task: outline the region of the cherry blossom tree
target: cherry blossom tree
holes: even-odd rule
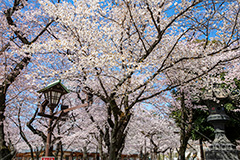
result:
[[[142,149],[146,148],[146,151],[150,154],[154,153],[155,157],[159,153],[164,152],[169,149],[177,147],[179,142],[178,137],[179,136],[174,133],[175,129],[173,122],[168,117],[166,112],[159,112],[159,108],[150,109],[145,108],[142,106],[136,106],[132,111],[133,117],[130,122],[127,128],[128,132],[125,141],[123,150],[123,154],[138,154],[142,152]],[[83,153],[88,152],[98,152],[101,158],[105,159],[108,153],[108,149],[109,145],[104,139],[108,138],[110,133],[111,129],[107,121],[107,109],[103,102],[99,99],[95,98],[94,102],[91,106],[79,109],[73,111],[75,121],[70,123],[75,123],[75,127],[68,131],[71,133],[69,135],[63,134],[61,135],[62,139],[61,140],[63,144],[65,149],[82,151]],[[73,95],[68,101],[73,105],[77,105],[77,98]],[[65,121],[65,125],[68,126],[68,125]]]
[[[88,152],[99,152],[101,159],[105,159],[107,153],[107,149],[108,145],[103,142],[103,139],[107,137],[109,133],[109,127],[107,123],[107,111],[106,107],[102,101],[98,98],[94,98],[94,103],[86,107],[78,109],[72,111],[72,114],[75,120],[73,123],[75,124],[75,127],[71,129],[70,134],[66,136],[67,135],[63,136],[62,141],[64,145],[65,148],[69,148],[71,150],[76,150],[81,151],[86,154]],[[71,99],[70,97],[68,101],[70,105],[71,106],[76,106],[82,103],[85,103],[86,99],[85,99],[83,94],[77,93],[73,94],[72,93]]]
[[[26,94],[26,89],[34,89],[34,85],[29,81],[31,85],[27,86],[20,83],[24,82],[26,84],[28,83],[24,77],[28,74],[26,69],[29,64],[31,64],[31,61],[35,59],[37,54],[36,52],[26,52],[22,49],[31,48],[32,44],[36,43],[40,43],[46,40],[46,38],[51,36],[51,32],[50,27],[53,24],[54,20],[44,14],[42,9],[37,1],[18,0],[14,0],[10,1],[2,0],[0,7],[1,8],[0,15],[1,22],[0,27],[0,37],[1,41],[0,56],[0,99],[0,147],[1,145],[0,154],[0,159],[9,159],[11,156],[10,151],[6,144],[5,132],[9,132],[4,127],[4,121],[6,116],[11,115],[10,112],[13,103],[16,102],[16,97],[21,94]],[[32,75],[29,77],[34,77],[38,74],[31,71]],[[6,110],[9,113],[5,113]],[[11,105],[10,109],[8,107]]]
[[[159,3],[154,1],[114,1],[110,2],[84,1],[63,2],[58,4],[45,0],[40,2],[47,16],[37,22],[34,16],[26,18],[31,8],[26,1],[15,1],[11,4],[7,5],[1,14],[4,24],[2,28],[2,33],[11,33],[9,37],[3,34],[2,39],[4,39],[1,51],[2,64],[1,89],[2,118],[6,107],[6,99],[9,88],[17,79],[23,69],[37,53],[46,53],[42,58],[53,58],[50,64],[41,63],[41,68],[36,65],[40,63],[33,64],[37,72],[25,75],[28,77],[48,71],[48,77],[60,76],[64,79],[74,81],[86,91],[100,98],[107,108],[108,138],[103,139],[108,148],[109,159],[115,159],[120,153],[124,146],[125,139],[127,135],[127,127],[132,116],[132,109],[138,103],[147,102],[152,98],[164,98],[167,91],[180,86],[189,85],[189,83],[197,80],[209,72],[219,72],[218,67],[230,62],[239,60],[238,29],[238,2],[231,3],[206,1],[186,1],[178,2],[164,1]],[[57,60],[66,64],[62,70],[60,66],[48,69]],[[23,24],[31,24],[33,20],[36,30]],[[34,12],[40,12],[32,15],[39,15],[41,10],[34,8]],[[55,26],[49,28],[53,21],[57,22]],[[51,35],[48,39],[44,36],[46,32]],[[27,5],[30,9],[25,11]],[[198,39],[203,39],[199,44]],[[42,61],[38,58],[35,62]],[[234,65],[235,70],[239,65]],[[21,18],[17,21],[16,17]],[[2,137],[4,141],[4,132]]]
[[[41,0],[40,3],[43,7],[46,14],[47,14],[59,23],[55,26],[58,31],[54,35],[54,39],[50,39],[43,43],[34,45],[30,48],[23,50],[27,53],[31,53],[34,51],[54,53],[64,56],[69,60],[69,70],[52,72],[53,75],[59,75],[64,79],[77,82],[86,92],[100,98],[104,102],[107,107],[107,121],[110,128],[109,133],[109,138],[104,140],[109,145],[108,152],[109,156],[108,159],[116,159],[123,149],[125,140],[127,133],[127,127],[132,116],[132,109],[137,103],[146,102],[153,98],[160,98],[165,96],[166,92],[177,87],[188,85],[189,83],[197,80],[210,72],[218,72],[217,67],[232,61],[239,59],[239,37],[238,33],[239,27],[239,4],[236,0],[230,3],[223,1],[209,1],[193,0],[177,2],[169,0],[158,2],[150,0],[132,1],[125,0],[107,1],[103,2],[94,0],[69,2],[65,1],[57,5],[48,0]],[[180,80],[174,78],[182,76]],[[201,43],[197,42],[200,38]]]

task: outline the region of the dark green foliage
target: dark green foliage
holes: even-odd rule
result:
[[[226,125],[226,135],[231,142],[234,143],[235,143],[235,140],[240,140],[240,112],[235,112],[234,110],[238,108],[239,109],[237,106],[240,102],[239,101],[239,97],[238,100],[232,101],[225,104],[224,106],[226,113],[230,118],[230,120]],[[235,94],[239,94],[240,84],[240,80],[234,79],[234,82],[236,86],[235,90],[231,91],[233,92],[236,91],[237,93]]]
[[[200,109],[194,109],[193,112],[193,127],[191,139],[194,140],[198,140],[202,137],[203,141],[209,141],[214,139],[214,129],[212,125],[208,122],[207,123],[207,118],[209,115],[208,111]],[[233,109],[231,105],[228,104],[227,107],[232,110],[226,111],[230,118],[230,121],[226,123],[226,135],[228,138],[232,143],[235,143],[235,139],[236,140],[240,139],[240,113],[238,112],[233,112],[232,109]],[[179,128],[182,122],[181,117],[181,113],[178,109],[177,111],[173,111],[171,114],[171,116],[175,121]]]
[[[191,135],[192,135],[191,139],[196,140],[203,138],[204,141],[209,140],[213,140],[214,138],[214,130],[211,124],[207,122],[207,118],[209,114],[208,111],[207,111],[200,109],[193,109],[193,129]],[[174,110],[176,111],[172,111],[171,116],[175,121],[178,127],[180,127],[181,123],[183,123],[181,119],[181,114],[180,110]]]
[[[236,143],[235,140],[240,140],[240,114],[239,112],[235,112],[231,110],[235,109],[234,105],[227,105],[228,107],[228,109],[226,109],[226,112],[229,117],[230,117],[230,121],[226,124],[226,135],[228,138],[232,143]]]
[[[224,104],[225,111],[228,116],[230,117],[230,121],[227,122],[225,126],[226,130],[226,135],[231,142],[235,144],[235,140],[239,140],[240,138],[240,112],[235,112],[234,110],[237,108],[236,105],[239,104],[239,101],[229,101],[228,103]],[[207,118],[209,114],[208,111],[207,111],[199,109],[193,111],[193,117],[194,129],[192,132],[192,139],[195,140],[200,139],[202,136],[199,132],[211,139],[213,140],[214,136],[214,130],[211,124],[207,122]],[[240,80],[234,79],[234,82],[237,87],[232,92],[236,90],[240,89]],[[230,88],[230,85],[225,83],[222,83],[221,86],[223,88]],[[224,72],[220,74],[220,77],[223,81],[224,79],[225,73]],[[204,136],[203,139],[204,141],[207,140]],[[204,89],[204,87],[202,91],[206,90]]]
[[[194,140],[200,140],[198,139],[202,138],[204,142],[205,141],[213,140],[214,138],[214,129],[210,123],[208,121],[207,123],[207,118],[209,115],[208,111],[200,109],[194,109],[193,114],[193,118],[194,128],[192,132],[192,137],[190,137]]]

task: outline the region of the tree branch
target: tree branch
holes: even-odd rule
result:
[[[34,128],[32,125],[33,121],[34,121],[36,116],[37,116],[38,110],[38,108],[37,108],[32,118],[31,118],[27,124],[27,126],[33,133],[38,135],[43,139],[44,143],[46,143],[47,137],[43,132],[39,130]]]

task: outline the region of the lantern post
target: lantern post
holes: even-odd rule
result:
[[[47,134],[47,140],[45,148],[45,156],[50,156],[50,153],[49,153],[51,145],[51,138],[53,130],[57,123],[57,122],[62,116],[64,113],[66,116],[66,113],[62,112],[61,113],[58,117],[55,116],[54,111],[55,109],[58,105],[62,96],[68,93],[70,93],[69,92],[65,86],[61,83],[61,79],[50,84],[44,88],[36,92],[41,93],[45,94],[44,95],[45,100],[44,101],[41,105],[40,107],[40,111],[37,115],[49,118]],[[49,109],[49,114],[46,114],[46,105]],[[62,110],[68,108],[67,106],[64,106],[60,109]],[[56,121],[53,125],[54,119],[56,119]]]

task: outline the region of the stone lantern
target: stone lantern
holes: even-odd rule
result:
[[[206,90],[200,98],[201,105],[202,104],[206,104],[209,109],[210,114],[207,119],[207,121],[211,123],[214,127],[215,131],[215,138],[211,145],[209,147],[207,151],[205,152],[206,160],[239,160],[239,152],[240,151],[236,150],[236,146],[229,141],[225,134],[225,123],[230,119],[228,115],[225,113],[223,105],[227,103],[229,100],[233,100],[234,95],[236,98],[236,95],[231,94],[232,92],[228,89],[223,88],[222,89],[220,85],[215,84],[212,88]]]

